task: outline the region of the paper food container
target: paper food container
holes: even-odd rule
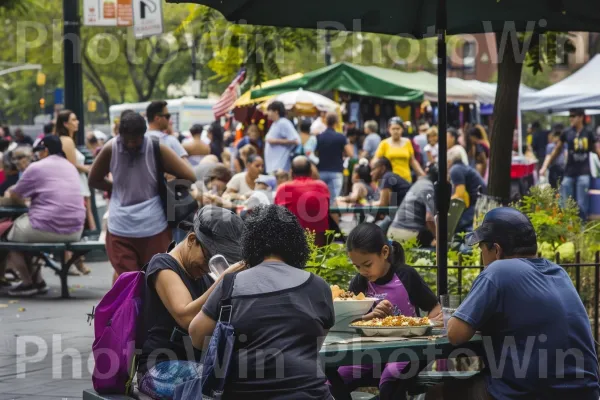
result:
[[[348,327],[353,321],[359,319],[369,311],[377,299],[371,298],[367,298],[363,300],[334,300],[335,324],[331,329],[331,331],[340,332],[350,332],[354,334],[355,330]]]

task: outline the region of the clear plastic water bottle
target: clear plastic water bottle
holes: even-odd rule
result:
[[[229,268],[229,264],[223,255],[214,255],[209,261],[210,276],[215,280],[216,280]]]

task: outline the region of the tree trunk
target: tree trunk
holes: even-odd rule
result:
[[[519,97],[519,88],[523,63],[516,60],[512,46],[505,45],[502,50],[499,41],[500,35],[496,35],[496,38],[499,54],[498,73],[498,81],[494,107],[493,120],[491,131],[490,156],[490,172],[488,186],[488,194],[501,199],[504,203],[508,203],[510,196],[510,188],[511,184],[510,171],[512,155],[513,135],[515,129]]]

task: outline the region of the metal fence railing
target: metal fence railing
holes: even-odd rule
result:
[[[553,261],[563,267],[568,273],[572,280],[575,287],[581,298],[589,316],[595,340],[599,342],[600,333],[599,324],[600,262],[600,252],[594,253],[594,262],[582,261],[581,252],[576,252],[574,262],[566,263],[561,263],[560,254],[557,253]],[[459,295],[462,299],[469,291],[473,281],[479,272],[483,270],[484,266],[466,266],[462,265],[462,257],[459,256],[457,265],[448,266],[449,286],[449,294]],[[438,266],[415,266],[416,269],[424,273],[425,277],[434,278]],[[469,271],[474,272],[469,275]]]

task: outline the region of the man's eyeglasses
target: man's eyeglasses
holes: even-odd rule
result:
[[[570,117],[568,118],[574,118],[578,117],[578,115],[572,114],[568,116]]]
[[[171,114],[169,113],[165,113],[163,114],[158,114],[158,116],[163,117],[165,117],[168,121],[171,117]]]
[[[29,158],[28,157],[27,155],[20,155],[12,157],[12,161],[14,162],[19,161],[25,158]]]

